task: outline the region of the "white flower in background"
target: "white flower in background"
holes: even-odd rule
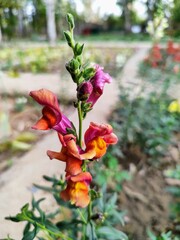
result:
[[[164,14],[162,14],[157,16],[152,20],[154,21],[149,21],[148,24],[146,31],[147,29],[147,31],[150,35],[154,41],[159,41],[164,35],[164,31],[168,26],[168,22],[166,18],[165,19]]]
[[[120,68],[121,67],[123,66],[126,60],[126,56],[122,54],[118,54],[116,57],[116,66]]]

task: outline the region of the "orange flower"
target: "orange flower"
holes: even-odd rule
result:
[[[81,159],[96,159],[102,157],[106,152],[108,146],[112,144],[116,144],[118,140],[117,136],[112,132],[113,130],[113,128],[108,124],[101,124],[101,125],[91,122],[89,127],[85,133],[85,142],[86,148],[84,153],[82,154],[81,155]]]
[[[50,151],[47,152],[48,156],[52,159],[54,158],[65,162],[68,166],[68,171],[66,171],[66,172],[70,171],[72,160],[69,159],[74,159],[74,161],[78,162],[77,166],[81,166],[79,161],[87,159],[91,160],[92,159],[96,159],[102,157],[106,152],[108,146],[114,144],[116,144],[118,140],[117,136],[112,132],[113,128],[108,124],[103,124],[99,125],[95,123],[91,122],[89,127],[85,133],[85,138],[84,136],[86,146],[85,150],[80,149],[76,144],[76,138],[73,134],[68,134],[64,136],[60,134],[59,133],[59,138],[63,146],[60,152],[56,152]]]
[[[89,193],[88,195],[89,189],[88,187],[93,178],[89,172],[82,172],[75,176],[68,176],[66,177],[67,181],[67,185],[66,189],[61,192],[61,196],[63,200],[68,201],[70,201],[73,205],[74,203],[77,207],[81,207],[83,208],[87,206],[89,204],[90,200]]]
[[[76,139],[74,135],[70,134],[68,134],[64,136],[60,134],[59,133],[59,138],[62,144],[61,152],[47,151],[48,156],[52,159],[54,158],[64,162],[66,163],[66,177],[67,185],[66,189],[61,192],[61,196],[63,200],[68,201],[69,201],[73,204],[74,204],[78,207],[82,207],[82,208],[86,207],[89,203],[90,202],[90,198],[88,193],[89,191],[89,187],[88,187],[92,179],[92,178],[89,172],[82,172],[82,161],[80,158],[79,150],[76,144]]]
[[[56,152],[48,150],[47,153],[50,159],[56,159],[62,161],[66,163],[66,170],[65,168],[66,173],[72,175],[76,175],[82,172],[81,168],[82,162],[82,161],[80,158],[79,152],[78,148],[76,144],[76,138],[74,135],[70,134],[63,136],[60,134],[58,134],[60,140],[62,145],[61,151],[60,152]]]
[[[110,125],[106,124],[99,125],[95,123],[91,123],[85,134],[84,138],[85,142],[85,150],[84,150],[77,146],[76,139],[75,135],[69,134],[63,135],[59,133],[58,135],[61,143],[62,147],[60,152],[56,152],[48,150],[47,154],[51,159],[55,158],[66,163],[66,177],[67,185],[66,189],[61,192],[61,196],[65,201],[69,201],[79,207],[85,207],[89,204],[90,200],[88,193],[89,189],[88,187],[92,179],[92,178],[89,172],[82,172],[82,166],[83,160],[90,159],[88,160],[95,159],[102,157],[106,153],[107,147],[111,144],[116,144],[118,140],[116,135],[112,132],[113,130]]]

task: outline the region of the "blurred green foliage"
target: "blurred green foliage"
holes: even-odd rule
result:
[[[1,70],[8,71],[9,76],[16,77],[19,72],[30,72],[35,73],[60,71],[65,70],[64,59],[70,57],[70,52],[60,45],[59,47],[46,47],[22,48],[18,48],[14,49],[10,48],[4,48],[0,50],[1,51],[0,58]],[[114,76],[121,71],[128,57],[132,54],[133,50],[129,49],[124,49],[115,47],[113,48],[102,48],[104,47],[97,48],[93,48],[90,46],[86,48],[86,53],[83,59],[87,62],[95,62],[101,65]],[[121,56],[121,63],[119,59],[120,54]],[[103,58],[101,57],[103,53]]]
[[[173,142],[172,140],[175,132],[179,132],[180,128],[179,121],[180,117],[180,113],[171,113],[168,111],[168,107],[172,99],[165,94],[160,94],[155,92],[149,93],[146,97],[142,95],[138,95],[132,99],[129,91],[121,91],[120,98],[112,117],[113,124],[120,140],[119,143],[119,147],[122,153],[129,149],[132,146],[138,146],[142,152],[144,152],[149,157],[154,160],[156,160],[160,157],[165,156],[167,149]]]
[[[178,240],[179,238],[178,236],[174,236],[172,232],[170,231],[169,231],[165,233],[165,232],[160,234],[159,236],[154,235],[150,230],[148,230],[148,234],[149,240]]]

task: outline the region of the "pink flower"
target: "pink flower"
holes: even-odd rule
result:
[[[112,79],[108,73],[104,73],[103,70],[103,68],[98,65],[96,65],[96,71],[95,75],[88,81],[92,84],[93,88],[93,89],[87,101],[88,102],[90,102],[92,104],[91,107],[95,104],[98,99],[103,93],[105,83],[111,83],[112,81]]]
[[[66,134],[67,132],[67,128],[72,128],[72,124],[68,118],[63,114],[61,113],[57,98],[55,94],[50,91],[46,89],[42,89],[35,91],[31,91],[29,95],[36,101],[41,105],[43,105],[42,114],[43,115],[32,128],[34,129],[41,130],[47,130],[52,128],[53,129],[62,134]]]

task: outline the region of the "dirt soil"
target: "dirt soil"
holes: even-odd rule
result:
[[[157,234],[168,229],[173,224],[170,218],[170,204],[176,201],[171,194],[166,191],[167,186],[168,188],[167,180],[164,174],[165,169],[174,168],[179,161],[179,156],[174,154],[175,150],[178,152],[178,147],[171,147],[168,152],[167,156],[163,157],[162,161],[156,166],[153,165],[153,163],[148,163],[147,156],[140,151],[138,147],[131,147],[128,152],[124,152],[125,157],[124,159],[120,159],[120,163],[123,169],[127,170],[131,173],[132,177],[132,181],[127,181],[123,183],[123,189],[120,195],[119,202],[120,200],[120,208],[127,211],[126,218],[126,223],[122,230],[122,231],[127,232],[131,240],[147,240],[147,230],[148,228]],[[179,140],[179,136],[176,136],[176,141],[178,146]]]
[[[126,182],[123,186],[123,191],[121,195],[121,209],[127,209],[127,222],[125,226],[124,231],[128,232],[132,237],[133,240],[145,240],[147,235],[147,228],[149,228],[156,232],[160,232],[165,229],[168,225],[169,211],[169,206],[171,198],[169,194],[165,190],[165,182],[161,172],[153,168],[146,168],[141,171],[135,174],[132,181]]]

